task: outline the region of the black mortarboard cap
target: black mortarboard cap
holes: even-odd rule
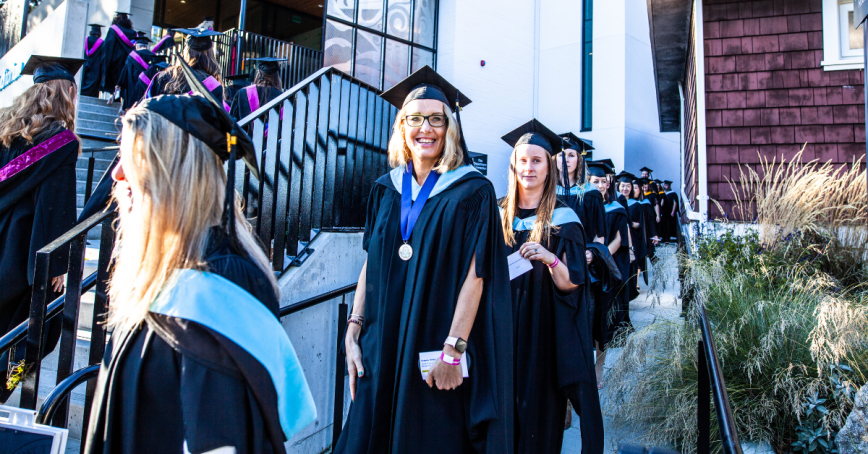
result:
[[[89,27],[91,27],[89,34],[94,35],[102,35],[101,28],[105,26],[99,24],[88,24]]]
[[[132,14],[128,12],[116,11],[115,10],[115,14],[116,16],[125,17],[131,16]]]
[[[621,182],[631,183],[636,179],[635,175],[625,171],[623,171],[616,175],[616,181]]]
[[[153,41],[143,32],[138,32],[136,37],[133,40],[136,44],[141,43],[150,43]]]
[[[638,178],[636,181],[641,185],[648,185],[650,180],[647,178]]]
[[[647,167],[643,167],[640,169],[640,173],[641,172],[647,171],[649,174],[653,172],[653,170]]]
[[[248,58],[247,61],[253,61],[257,63],[257,67],[260,72],[264,74],[273,74],[279,71],[281,62],[287,62],[287,58],[263,57],[258,58]]]
[[[613,173],[610,167],[606,164],[601,162],[595,161],[591,161],[587,163],[588,171],[589,176],[601,177],[605,177],[607,173]]]
[[[532,119],[501,137],[502,140],[514,148],[519,145],[528,144],[539,146],[543,148],[553,156],[561,151],[561,138],[536,119]]]
[[[664,179],[663,184],[668,184],[670,185],[674,182],[670,180],[665,180]]]
[[[214,31],[209,29],[196,29],[178,28],[173,31],[187,35],[187,44],[192,50],[202,51],[210,49],[213,45],[211,37],[216,36],[223,35],[223,33]]]
[[[75,83],[74,77],[85,61],[85,59],[36,55],[32,55],[25,64],[21,72],[22,75],[33,75],[33,83],[43,83],[52,80],[67,80]],[[44,65],[53,63],[53,65],[47,66]]]
[[[657,179],[652,180],[657,184],[662,184],[663,182],[664,181]]]
[[[564,139],[564,150],[575,149],[583,155],[587,154],[587,152],[595,149],[593,145],[591,140],[585,139],[580,138],[571,132],[566,133],[558,135]]]
[[[426,65],[380,95],[385,100],[399,109],[411,101],[418,99],[436,99],[448,105],[452,111],[458,112],[455,106],[457,100],[460,107],[464,107],[472,102],[455,87],[431,68]]]
[[[604,159],[600,160],[597,160],[596,162],[604,164],[607,166],[609,171],[606,173],[613,174],[615,173],[615,167],[613,161],[610,159]]]

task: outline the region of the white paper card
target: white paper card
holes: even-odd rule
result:
[[[426,380],[429,371],[440,357],[443,352],[441,351],[433,351],[429,352],[420,352],[419,357],[419,365],[423,380]],[[462,376],[465,378],[469,377],[467,361],[468,354],[466,352],[460,360],[460,364],[462,371]]]
[[[531,262],[520,255],[522,254],[518,251],[508,256],[508,264],[510,276],[510,281],[533,269]]]

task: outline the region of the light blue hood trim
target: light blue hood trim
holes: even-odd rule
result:
[[[564,207],[554,209],[552,217],[552,226],[558,226],[572,222],[582,225],[580,219],[572,209]],[[513,231],[527,231],[532,230],[537,218],[536,214],[525,219],[521,219],[517,217],[513,219]],[[501,218],[504,216],[504,208],[498,207],[500,212]]]
[[[479,171],[471,165],[465,165],[441,175],[434,187],[429,197],[433,197],[447,189],[460,178],[470,173]],[[393,184],[398,193],[402,194],[402,176],[406,167],[402,165],[391,170],[390,177]],[[412,200],[415,200],[421,189],[421,185],[418,184],[415,178],[411,178],[412,186]]]

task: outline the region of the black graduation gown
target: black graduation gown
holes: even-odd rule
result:
[[[263,106],[284,92],[278,88],[257,86],[252,85],[237,91],[231,103],[230,114],[237,122],[252,113],[247,95],[247,90],[252,89],[256,89],[259,101],[259,107]]]
[[[168,85],[171,80],[171,73],[167,70],[162,70],[154,76],[151,84],[149,96],[154,97],[163,94],[188,94],[191,90],[186,81],[183,81],[179,90],[171,91],[168,89]],[[223,100],[223,89],[222,85],[217,85],[211,92],[217,100]],[[193,69],[198,81],[203,81],[211,76],[203,71]]]
[[[182,453],[185,440],[191,453],[201,453],[224,446],[234,446],[239,454],[285,453],[284,438],[276,405],[277,393],[266,369],[250,354],[231,340],[199,323],[149,312],[144,325],[130,332],[113,334],[102,363],[94,397],[85,451],[89,453]],[[279,303],[264,274],[254,263],[231,252],[225,234],[214,228],[205,259],[210,271],[238,285],[259,300],[277,317]]]
[[[589,308],[590,298],[585,257],[585,236],[580,222],[558,223],[558,230],[553,229],[549,242],[541,245],[560,258],[566,255],[571,283],[581,286],[575,291],[566,295],[557,289],[547,267],[539,261],[532,261],[533,269],[511,281],[511,291],[514,317],[515,373],[515,423],[516,453],[539,454],[548,453],[557,454],[561,452],[563,437],[563,420],[566,408],[566,397],[576,397],[576,385],[586,385],[591,393],[580,393],[585,399],[574,399],[573,406],[583,419],[582,436],[584,453],[602,452],[602,419],[595,378],[592,334],[590,329],[593,313]],[[515,231],[516,242],[506,253],[513,254],[528,240],[530,230]],[[519,209],[516,214],[517,218],[526,219],[536,214],[537,209]]]
[[[129,53],[135,48],[128,45],[118,36],[113,28],[109,27],[103,46],[105,50],[104,59],[104,68],[105,72],[102,87],[102,91],[113,93],[115,87],[118,83],[120,76]],[[136,31],[118,25],[117,26],[130,41],[134,40],[136,36]]]
[[[678,219],[680,207],[679,202],[679,198],[676,192],[670,191],[665,194],[665,198],[667,203],[667,208],[665,212],[665,215],[668,219],[669,230],[667,234],[669,241],[678,237]],[[675,210],[675,215],[671,215],[674,208]]]
[[[659,207],[657,197],[657,195],[653,193],[646,193],[645,198],[648,202],[645,207],[646,213],[648,217],[649,234],[648,241],[648,257],[654,259],[656,251],[656,247],[651,240],[653,237],[661,238],[660,225],[656,220],[657,218],[657,214],[655,207]]]
[[[360,341],[365,373],[357,382],[356,397],[334,452],[338,454],[379,454],[430,451],[449,453],[511,453],[513,449],[513,371],[512,314],[509,296],[508,265],[493,185],[481,174],[467,165],[441,176],[438,183],[451,182],[442,192],[433,192],[420,214],[409,242],[415,252],[409,261],[400,260],[397,252],[403,242],[400,232],[400,168],[393,170],[399,179],[398,188],[393,184],[391,174],[383,175],[373,186],[368,202],[367,218],[363,244],[368,253],[365,302],[365,325],[361,332]],[[441,351],[451,325],[460,289],[475,253],[476,273],[485,283],[466,353],[470,356],[469,375],[456,390],[444,391],[429,387],[422,379],[418,364],[420,352]]]
[[[602,195],[597,188],[589,183],[584,184],[580,189],[577,185],[570,188],[569,193],[560,186],[558,186],[558,199],[574,210],[579,217],[583,225],[587,241],[592,242],[595,237],[605,237],[606,228],[604,203]]]
[[[98,48],[89,56],[85,53],[84,57],[85,61],[82,71],[81,95],[84,96],[98,97],[105,69],[105,53],[106,43],[102,42]],[[92,49],[96,41],[101,38],[99,36],[89,35],[86,39],[86,45],[87,49]]]
[[[595,242],[587,243],[587,249],[593,254],[593,261],[588,265],[591,293],[594,303],[594,311],[592,326],[593,340],[604,346],[607,339],[608,333],[610,311],[615,298],[615,294],[622,285],[621,275],[616,262],[610,253],[607,246]]]
[[[142,98],[147,87],[143,89],[140,88],[141,81],[138,74],[146,73],[152,66],[154,55],[151,51],[145,49],[132,51],[137,54],[147,63],[148,67],[144,67],[131,55],[128,54],[117,84],[121,87],[121,96],[123,100],[123,110],[128,109]]]
[[[78,140],[74,140],[51,153],[22,171],[0,183],[0,272],[0,337],[28,318],[29,314],[34,279],[36,252],[75,226],[76,184],[75,165],[80,145]],[[0,168],[35,146],[65,130],[58,122],[36,135],[30,144],[21,138],[15,138],[9,148],[0,145]],[[68,263],[68,247],[57,250],[49,271],[50,278],[66,274]],[[45,354],[52,352],[60,335],[60,317],[55,317],[49,327],[46,336]],[[16,351],[16,361],[23,359],[25,349],[22,343]],[[0,392],[0,402],[4,402],[10,393],[3,386]],[[0,364],[7,364],[7,354],[0,355]],[[60,295],[49,292],[49,301]]]
[[[628,288],[630,301],[634,299],[639,295],[637,286],[638,282],[638,271],[644,264],[645,259],[647,255],[647,249],[644,214],[642,206],[638,201],[631,199],[627,201],[628,219],[633,247],[636,260],[630,264],[630,275]],[[633,223],[638,223],[639,227],[635,228]]]
[[[624,283],[615,294],[613,303],[614,309],[614,315],[610,320],[606,342],[610,342],[618,330],[632,328],[629,316],[629,296],[627,290],[627,284],[630,274],[630,263],[628,235],[628,213],[617,201],[606,205],[607,234],[605,241],[606,246],[614,240],[616,233],[620,233],[621,241],[621,246],[613,256],[620,272]]]
[[[662,241],[667,243],[670,242],[671,234],[673,230],[672,227],[672,218],[670,215],[672,208],[672,201],[664,193],[658,197],[660,202],[661,210],[661,223]]]

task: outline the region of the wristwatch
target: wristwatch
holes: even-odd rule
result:
[[[463,354],[467,347],[467,342],[459,337],[450,337],[452,336],[446,338],[444,345],[449,345],[453,347],[457,351],[461,354]]]

